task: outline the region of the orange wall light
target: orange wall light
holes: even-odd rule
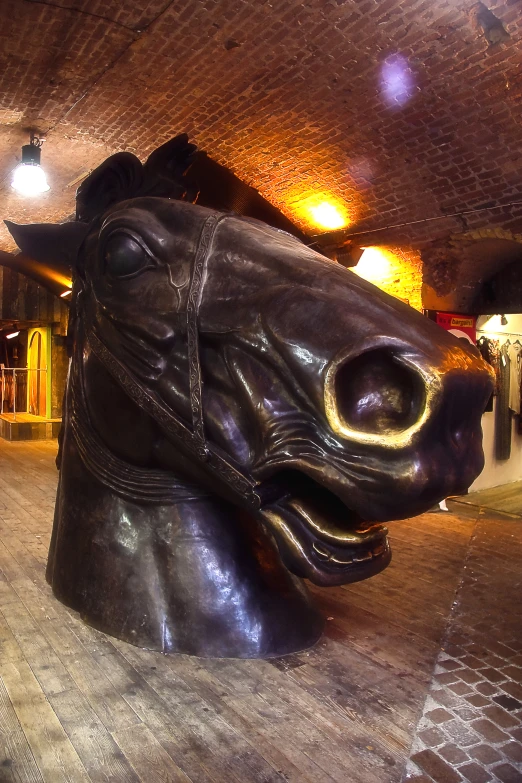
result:
[[[422,264],[419,253],[416,249],[406,248],[366,247],[358,263],[351,271],[390,294],[406,302],[418,310],[422,310]]]
[[[296,214],[301,222],[311,228],[326,231],[336,230],[345,228],[352,222],[351,217],[346,204],[340,199],[334,196],[323,193],[316,193],[305,196],[301,195],[291,201],[290,210]]]
[[[393,255],[389,251],[376,247],[366,247],[358,263],[352,270],[358,275],[368,281],[376,285],[384,283],[389,277],[391,272],[394,259]]]

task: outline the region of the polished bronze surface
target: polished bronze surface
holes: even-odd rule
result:
[[[56,595],[94,627],[133,643],[158,650],[208,656],[258,657],[280,655],[310,646],[320,637],[322,621],[306,592],[302,578],[327,586],[365,579],[384,569],[391,559],[385,522],[421,513],[446,495],[464,491],[483,467],[480,416],[491,391],[490,374],[476,352],[414,311],[282,231],[257,221],[192,204],[183,178],[195,149],[182,136],[155,153],[144,166],[127,152],[111,157],[83,183],[78,195],[76,229],[67,228],[67,251],[57,262],[66,263],[75,229],[77,252],[71,308],[71,358],[60,459],[61,472],[47,575]],[[38,259],[38,229],[12,229],[25,255]]]

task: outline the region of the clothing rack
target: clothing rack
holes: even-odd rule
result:
[[[504,337],[508,338],[514,336],[522,338],[522,333],[512,332],[497,332],[493,330],[488,330],[476,329],[476,333],[482,335],[480,336],[494,335],[498,337]]]

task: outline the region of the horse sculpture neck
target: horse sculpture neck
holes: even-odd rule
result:
[[[82,347],[73,358],[67,396],[57,504],[47,575],[56,597],[80,613],[84,621],[105,632],[147,649],[217,657],[263,657],[278,656],[311,646],[320,635],[323,622],[311,603],[302,581],[284,569],[270,539],[247,513],[216,496],[205,495],[174,472],[134,465],[113,454],[98,431],[87,408],[84,388],[85,376],[95,371],[97,387],[104,386],[105,394],[118,394],[114,379]]]

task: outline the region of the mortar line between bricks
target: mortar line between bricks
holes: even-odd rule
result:
[[[89,94],[103,79],[109,72],[113,70],[120,60],[129,52],[131,48],[146,35],[164,15],[170,8],[174,4],[175,0],[169,0],[164,7],[141,31],[134,31],[135,37],[129,43],[86,89],[55,123],[47,130],[45,136],[53,132],[67,117]],[[127,28],[130,32],[132,28]]]
[[[34,5],[42,5],[48,7],[66,11],[82,16],[86,16],[102,20],[126,30],[137,33],[138,31],[132,27],[100,14],[98,14],[78,8],[72,6],[60,5],[56,3],[48,2],[48,0],[24,0],[24,2]]]

